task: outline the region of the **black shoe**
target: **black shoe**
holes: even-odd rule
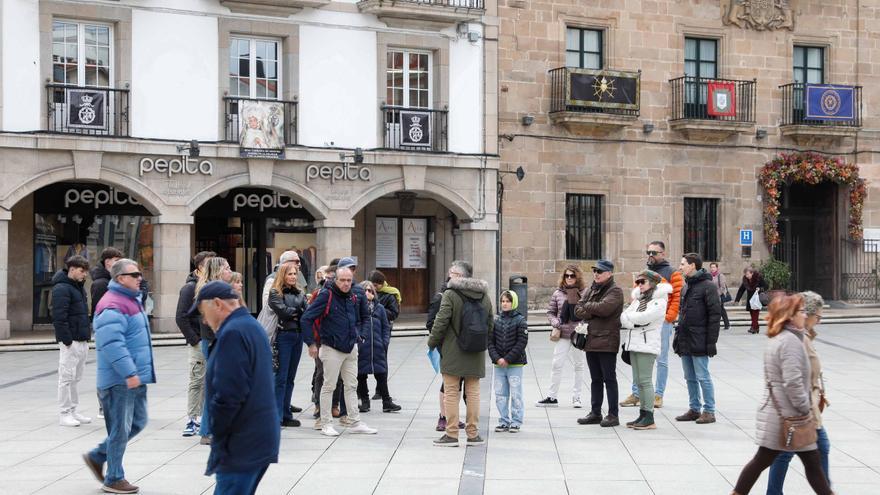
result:
[[[619,419],[617,416],[613,416],[609,414],[600,422],[600,427],[611,427],[620,425]]]
[[[629,428],[633,428],[635,424],[639,423],[645,416],[647,412],[647,411],[643,410],[640,410],[639,416],[634,420],[626,423],[626,427]]]
[[[544,399],[536,402],[536,406],[539,407],[558,407],[558,401],[559,400],[548,397]]]
[[[359,412],[363,413],[368,412],[369,412],[371,407],[370,405],[370,401],[365,398],[361,398],[360,403],[358,407]]]
[[[293,413],[301,413],[303,410],[304,409],[291,405],[290,408],[290,412]]]
[[[380,394],[377,392],[372,396],[371,400],[380,400],[381,398]]]
[[[385,413],[398,412],[403,408],[390,400],[384,401],[383,399],[383,412]]]
[[[595,413],[591,412],[587,416],[583,418],[579,418],[577,421],[578,424],[585,425],[599,424],[602,422],[602,418],[600,414]]]
[[[291,418],[292,419],[286,419],[282,420],[281,425],[283,427],[299,427],[301,426],[301,422],[299,420]]]

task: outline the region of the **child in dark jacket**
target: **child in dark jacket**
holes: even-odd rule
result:
[[[524,409],[522,386],[523,367],[526,363],[526,348],[528,340],[528,327],[525,318],[517,311],[518,299],[516,293],[508,290],[501,294],[500,314],[496,316],[494,329],[488,343],[488,350],[491,360],[495,364],[494,375],[494,386],[499,417],[499,423],[494,431],[515,433],[519,431],[523,421]]]

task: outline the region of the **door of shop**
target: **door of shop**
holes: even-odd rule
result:
[[[430,271],[429,263],[430,255],[428,244],[431,226],[430,218],[396,217],[377,217],[376,267],[385,274],[389,284],[399,289],[402,296],[401,313],[421,313],[426,311],[429,297],[428,278]]]

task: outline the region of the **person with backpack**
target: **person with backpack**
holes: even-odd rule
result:
[[[518,296],[514,291],[506,290],[500,296],[500,312],[496,317],[491,338],[488,343],[489,358],[494,364],[494,387],[499,415],[499,422],[494,432],[503,432],[518,433],[523,423],[524,409],[522,386],[523,367],[527,364],[526,351],[528,340],[528,325],[523,315],[518,312]]]
[[[478,427],[480,396],[479,380],[485,377],[486,349],[491,338],[494,324],[492,304],[488,292],[488,283],[483,280],[472,278],[473,269],[469,263],[457,260],[453,261],[448,273],[450,278],[440,304],[427,344],[430,349],[440,349],[440,370],[443,377],[446,403],[447,425],[443,436],[433,442],[436,446],[458,447],[459,421],[460,381],[464,378],[464,388],[468,398],[466,405],[466,430],[468,446],[484,444],[484,440],[479,434]]]

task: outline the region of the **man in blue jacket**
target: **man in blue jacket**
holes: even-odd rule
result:
[[[202,314],[206,323],[217,335],[211,347],[206,369],[206,403],[212,423],[213,441],[205,475],[216,474],[215,495],[240,495],[253,494],[270,464],[278,462],[280,435],[280,420],[277,412],[271,352],[268,340],[262,327],[239,302],[239,295],[224,281],[214,281],[204,285],[188,314]]]
[[[97,385],[99,398],[103,407],[108,435],[105,440],[89,453],[84,454],[84,460],[96,478],[103,483],[103,492],[125,494],[138,493],[138,487],[131,484],[125,479],[122,461],[128,442],[147,425],[146,384],[156,382],[148,318],[141,303],[140,283],[142,275],[135,261],[123,258],[113,264],[110,271],[111,279],[108,290],[97,305],[94,322],[97,357]],[[107,465],[106,475],[102,473],[105,461]]]
[[[357,398],[358,349],[356,344],[360,334],[362,318],[361,307],[365,304],[363,291],[357,291],[352,287],[353,271],[349,266],[338,266],[332,283],[325,283],[325,287],[318,294],[301,317],[300,322],[305,343],[309,346],[309,353],[312,358],[319,356],[323,366],[323,383],[320,396],[321,432],[327,436],[338,436],[339,432],[333,428],[331,409],[332,397],[338,378],[342,376],[347,414],[346,426],[350,426],[350,433],[374,434],[378,431],[360,421]],[[320,342],[320,352],[315,343],[315,326]]]

